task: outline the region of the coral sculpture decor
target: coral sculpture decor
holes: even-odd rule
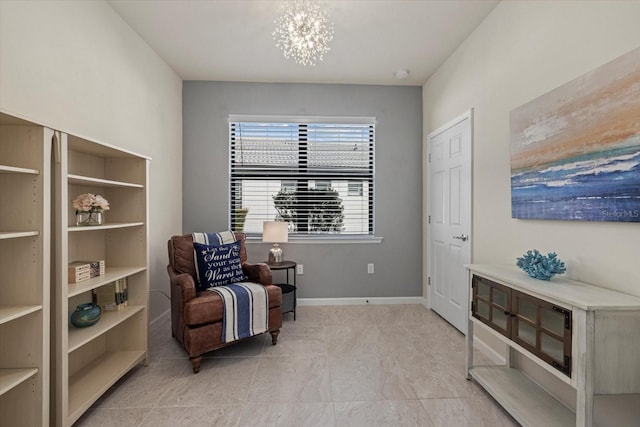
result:
[[[542,255],[538,250],[534,249],[533,250],[529,250],[521,257],[517,257],[517,266],[527,273],[531,277],[542,280],[549,280],[556,274],[563,274],[566,270],[564,262],[560,260],[555,252],[551,252],[546,256]]]

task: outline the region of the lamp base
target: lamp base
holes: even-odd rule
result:
[[[284,257],[282,249],[279,247],[277,243],[275,243],[273,247],[270,249],[268,257],[268,262],[271,264],[279,264],[283,262],[284,261]]]

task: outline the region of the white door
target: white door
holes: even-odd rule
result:
[[[472,122],[473,116],[472,110],[429,134],[427,138],[427,193],[428,214],[427,218],[428,240],[427,244],[428,270],[428,305],[446,320],[466,335],[467,330],[468,290],[468,276],[464,265],[471,263],[471,198]]]

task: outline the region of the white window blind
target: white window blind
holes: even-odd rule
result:
[[[264,220],[283,220],[288,222],[290,235],[374,235],[374,166],[375,124],[372,118],[329,119],[259,120],[253,117],[244,120],[240,118],[230,118],[230,208],[229,217],[231,229],[260,234]]]

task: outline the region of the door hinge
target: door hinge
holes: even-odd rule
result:
[[[431,279],[429,275],[428,280],[428,286],[431,286]]]
[[[563,356],[564,361],[564,365],[561,364],[555,361],[552,361],[552,366],[564,373],[566,375],[570,377],[571,377],[571,357],[567,355]]]
[[[428,157],[428,161],[430,164],[431,160],[431,155],[429,152]]]
[[[428,224],[431,224],[431,217],[432,216],[428,215]]]
[[[559,312],[560,313],[564,315],[565,320],[564,325],[565,329],[571,330],[571,311],[558,306],[553,305],[553,311]]]

